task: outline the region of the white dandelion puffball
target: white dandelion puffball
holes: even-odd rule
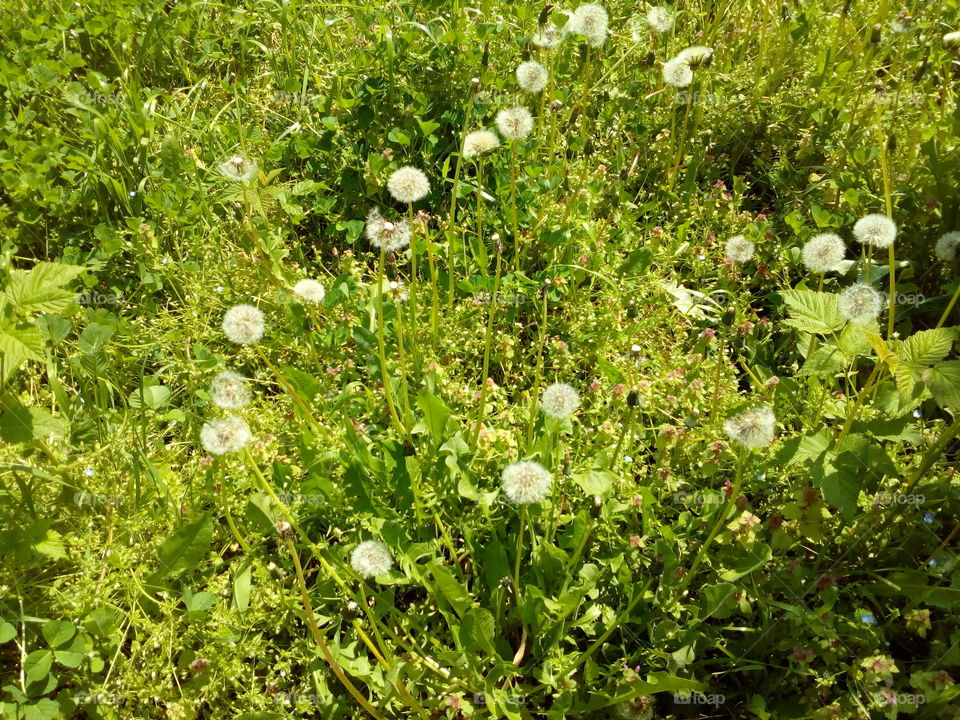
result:
[[[531,38],[533,45],[539,48],[548,48],[556,46],[560,41],[560,35],[556,26],[550,22],[546,24],[541,25]]]
[[[429,181],[424,173],[420,170],[411,166],[404,166],[393,172],[387,182],[387,188],[391,195],[399,202],[410,204],[419,200],[426,196],[430,189]]]
[[[533,93],[539,93],[545,88],[548,80],[548,73],[544,66],[534,60],[530,60],[523,63],[517,67],[516,76],[519,87],[526,92]]]
[[[485,130],[478,130],[467,134],[464,140],[463,152],[463,156],[467,158],[476,157],[496,148],[499,146],[499,139],[496,134],[491,131]]]
[[[684,62],[694,70],[701,66],[709,64],[712,58],[713,52],[712,48],[705,46],[692,46],[683,50],[677,54],[676,58]]]
[[[676,57],[664,63],[662,71],[663,79],[666,84],[676,88],[685,88],[689,86],[693,79],[693,72],[688,63],[677,57]]]
[[[670,31],[674,23],[674,19],[667,8],[660,6],[654,6],[649,9],[646,15],[646,21],[652,30],[658,33],[665,33]]]
[[[943,234],[938,240],[935,247],[935,254],[942,260],[946,262],[953,261],[956,257],[957,250],[960,245],[960,231],[953,231]]]
[[[547,415],[558,418],[564,418],[576,411],[579,406],[579,393],[571,386],[564,383],[554,383],[544,390],[541,397],[540,406]]]
[[[225,315],[222,324],[222,328],[228,339],[232,342],[244,345],[255,343],[261,339],[264,333],[265,322],[263,313],[257,308],[248,304],[240,304],[229,309]]]
[[[209,390],[213,403],[220,408],[230,410],[240,409],[248,404],[251,398],[250,392],[246,385],[246,378],[234,371],[226,370],[220,373],[212,380]]]
[[[408,220],[400,220],[396,222],[391,222],[384,219],[377,208],[373,208],[368,214],[365,231],[367,238],[374,247],[389,253],[398,251],[408,246],[411,238],[411,232]]]
[[[724,430],[731,439],[749,449],[759,448],[768,444],[773,440],[775,428],[775,418],[772,409],[766,405],[759,405],[727,420],[724,424]]]
[[[251,182],[258,174],[258,165],[256,161],[239,155],[235,155],[224,160],[218,165],[218,170],[226,177],[231,180],[246,183]]]
[[[225,418],[210,420],[203,425],[200,432],[201,443],[205,450],[214,455],[221,455],[242,450],[252,438],[247,425],[242,418],[235,416],[230,416]]]
[[[870,214],[860,219],[854,224],[853,233],[857,241],[863,244],[869,244],[881,249],[889,247],[895,240],[897,232],[897,227],[893,220],[882,214]]]
[[[548,495],[552,481],[552,477],[549,471],[537,462],[531,461],[521,461],[508,465],[502,472],[502,487],[505,494],[510,501],[519,504],[524,504],[540,502]]]
[[[802,248],[802,262],[809,271],[820,273],[834,272],[840,269],[840,264],[844,259],[846,250],[844,242],[838,235],[831,233],[823,233],[812,237]]]
[[[883,308],[884,300],[882,295],[871,286],[864,283],[858,283],[848,287],[839,294],[839,311],[842,317],[853,323],[862,324],[878,318]]]
[[[309,303],[316,304],[322,302],[325,296],[325,289],[321,283],[313,279],[306,278],[299,281],[294,285],[293,290],[294,295]]]
[[[956,31],[945,34],[942,39],[944,47],[951,48],[955,48],[960,47],[960,31]]]
[[[369,578],[388,573],[393,565],[393,558],[387,546],[381,542],[371,540],[362,542],[353,550],[350,562],[353,569],[364,578]]]
[[[512,141],[520,140],[526,137],[533,130],[533,120],[529,111],[525,108],[520,106],[510,108],[501,110],[496,117],[496,125],[505,139]]]
[[[742,235],[737,235],[729,239],[726,244],[725,249],[726,257],[738,263],[746,262],[752,258],[754,253],[754,243],[748,240]]]
[[[592,47],[599,47],[605,42],[608,32],[608,14],[599,4],[590,3],[579,6],[573,13],[569,20],[566,28],[567,32],[584,36]]]

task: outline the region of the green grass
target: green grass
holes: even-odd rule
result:
[[[937,238],[958,228],[958,53],[941,39],[960,27],[960,4],[716,1],[676,2],[671,32],[652,35],[636,3],[606,2],[611,34],[599,48],[574,35],[545,50],[530,44],[540,21],[564,25],[567,6],[517,3],[89,2],[0,3],[0,177],[0,717],[7,718],[566,718],[958,718],[958,481],[957,263],[937,256]],[[479,158],[460,158],[462,137],[518,102],[534,115],[533,133]],[[553,474],[543,501],[518,507],[500,489],[503,468],[528,458]],[[199,441],[203,423],[236,412],[254,436],[243,451],[212,457]],[[773,407],[776,437],[750,450],[727,435],[723,423],[760,403]],[[847,245],[843,271],[820,276],[804,269],[800,248],[817,233],[837,232]],[[243,347],[227,341],[221,319],[234,304],[255,304],[267,319],[263,340]],[[392,222],[413,221],[412,249],[381,255],[364,234],[372,207]],[[860,325],[839,314],[838,293],[860,280],[883,295],[881,315]],[[246,375],[254,400],[239,412],[217,409],[207,388],[224,368]],[[851,229],[867,213],[887,213],[899,226],[893,249],[862,250]],[[685,90],[664,85],[662,64],[693,44],[714,49]],[[431,192],[410,207],[391,200],[386,179],[404,164],[424,170]],[[395,561],[390,572],[364,580],[351,565],[352,550],[365,539],[384,542]],[[537,403],[552,382],[573,385],[581,402],[570,418],[549,418]],[[551,77],[542,95],[521,94],[513,72],[527,58],[543,62]],[[258,162],[252,183],[230,181],[217,167],[235,154]],[[304,276],[324,284],[324,302],[310,306],[291,292]],[[725,242],[741,234],[756,245],[747,262],[725,261]]]

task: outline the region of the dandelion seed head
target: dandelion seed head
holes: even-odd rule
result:
[[[463,156],[467,158],[476,157],[496,148],[499,146],[499,139],[495,133],[487,130],[478,130],[467,134],[464,140]]]
[[[730,238],[726,243],[725,249],[726,257],[738,263],[746,262],[752,258],[754,253],[754,243],[748,240],[742,235],[737,235]]]
[[[214,455],[221,455],[242,450],[252,438],[247,425],[242,418],[235,416],[230,416],[222,419],[214,419],[207,422],[201,427],[200,436],[201,443],[205,450]]]
[[[393,558],[387,546],[379,541],[370,540],[359,543],[352,553],[350,562],[353,569],[364,578],[369,578],[388,573],[393,565]]]
[[[857,241],[863,244],[869,244],[881,249],[889,247],[895,240],[898,228],[892,219],[882,214],[869,214],[857,221],[854,226],[853,233]]]
[[[560,35],[556,26],[550,22],[540,26],[531,38],[531,42],[538,48],[548,48],[556,46],[560,41]]]
[[[724,430],[731,439],[747,448],[752,449],[762,447],[768,444],[773,440],[775,427],[775,417],[771,407],[764,405],[759,405],[727,420],[724,424]]]
[[[229,370],[225,370],[218,374],[211,382],[209,390],[213,403],[220,408],[230,410],[240,409],[248,404],[251,398],[250,392],[246,385],[246,378],[238,373]]]
[[[663,79],[666,84],[679,89],[685,88],[690,85],[693,79],[693,72],[688,63],[677,57],[676,57],[664,63],[662,71]]]
[[[411,166],[404,166],[393,172],[387,182],[387,189],[397,202],[410,204],[419,200],[426,196],[430,189],[429,181],[423,171]]]
[[[263,313],[257,308],[248,304],[239,304],[229,309],[222,320],[222,328],[228,339],[232,342],[244,345],[256,343],[263,337],[265,325]]]
[[[508,465],[502,472],[502,487],[505,494],[510,501],[519,504],[524,504],[540,502],[548,495],[552,481],[552,476],[542,465],[533,461],[521,461]]]
[[[248,183],[258,176],[258,165],[256,161],[240,155],[235,155],[224,160],[217,166],[219,171],[228,179],[239,182]]]
[[[859,324],[865,323],[875,319],[879,316],[883,308],[883,296],[871,286],[864,283],[857,283],[846,288],[840,293],[838,306],[841,316],[851,322]]]
[[[584,36],[592,47],[599,47],[605,42],[608,32],[608,15],[604,8],[594,3],[590,3],[579,6],[570,17],[565,30],[570,33]]]
[[[322,302],[325,296],[325,289],[321,283],[313,279],[306,278],[299,281],[294,285],[293,290],[294,295],[309,303],[316,304]]]
[[[377,208],[373,208],[368,214],[365,231],[368,241],[376,248],[389,253],[398,251],[409,245],[411,234],[408,220],[401,220],[397,222],[386,221],[382,216]]]
[[[806,268],[812,272],[823,273],[839,271],[840,264],[844,259],[846,250],[844,242],[838,235],[831,233],[823,233],[810,238],[802,249],[802,261]]]
[[[547,387],[542,394],[540,404],[543,411],[548,415],[558,418],[564,418],[576,411],[579,406],[579,393],[571,386],[564,383],[554,383]]]
[[[945,34],[942,39],[944,47],[951,48],[955,48],[960,47],[960,31],[956,31]]]
[[[526,92],[533,93],[539,93],[545,88],[548,80],[548,72],[540,63],[533,60],[529,60],[518,66],[516,70],[516,77],[519,87]]]
[[[953,231],[944,234],[938,239],[935,248],[935,252],[938,257],[945,262],[951,262],[956,258],[957,250],[960,245],[960,231]]]
[[[526,137],[533,130],[533,120],[529,111],[521,105],[499,111],[496,117],[496,125],[505,139],[512,141],[520,140]]]
[[[695,70],[699,67],[709,65],[712,60],[713,52],[712,48],[705,46],[690,46],[677,54],[676,58],[686,63],[691,69]]]
[[[670,31],[674,23],[674,18],[666,7],[658,6],[654,6],[649,9],[646,15],[646,21],[652,30],[658,33],[665,33]]]

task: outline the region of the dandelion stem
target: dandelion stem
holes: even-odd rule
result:
[[[894,245],[892,241],[888,247],[889,277],[889,311],[887,333],[887,341],[891,339],[894,330],[896,297],[895,284],[895,254]],[[893,213],[891,188],[888,163],[886,153],[886,143],[880,142],[880,158],[882,178],[884,189],[885,203],[887,216],[892,218]]]
[[[225,483],[220,483],[220,497],[226,520],[231,532],[241,547],[247,555],[251,555],[252,551],[250,546],[240,533],[234,521],[226,495],[225,488]]]
[[[958,298],[960,298],[960,282],[958,282],[957,288],[954,292],[946,308],[940,318],[935,328],[938,329],[942,327],[947,319],[951,311],[957,302]]]
[[[515,270],[519,270],[520,265],[519,248],[519,234],[516,195],[517,177],[516,168],[516,152],[517,140],[511,142],[511,206],[513,227],[514,243],[514,255]]]
[[[417,356],[418,329],[417,306],[416,298],[418,282],[418,260],[416,230],[415,229],[412,204],[408,204],[408,221],[411,232],[410,248],[411,252],[411,269],[409,289],[410,319],[410,330],[411,354],[413,358]]]
[[[377,326],[378,350],[381,372],[381,377],[390,415],[403,436],[406,436],[406,429],[399,419],[394,403],[389,372],[387,367],[385,351],[385,319],[383,309],[383,286],[385,255],[385,250],[381,247],[379,256],[376,289],[377,299],[377,309],[378,321]]]
[[[526,452],[529,453],[532,444],[536,413],[542,378],[544,348],[546,343],[547,325],[548,293],[547,287],[544,290],[543,313],[540,326],[540,339],[537,356],[533,389],[531,397],[528,419],[526,446]]]
[[[480,398],[475,425],[471,440],[470,447],[475,450],[478,439],[485,406],[490,353],[492,341],[492,328],[497,306],[497,298],[499,291],[502,251],[498,240],[497,247],[496,269],[493,292],[491,297],[486,330],[482,376],[480,394]]]

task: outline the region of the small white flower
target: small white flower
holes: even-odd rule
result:
[[[646,15],[646,20],[651,29],[658,33],[665,33],[670,31],[674,23],[674,19],[667,8],[660,6],[654,6],[649,9]]]
[[[264,333],[264,314],[257,308],[248,304],[239,304],[229,309],[225,315],[222,324],[222,328],[230,341],[242,345],[255,343],[261,339]]]
[[[364,578],[369,578],[389,573],[393,565],[393,558],[387,546],[381,542],[371,540],[359,543],[352,553],[350,562],[353,569]]]
[[[725,247],[726,257],[738,263],[746,262],[752,258],[754,253],[754,243],[748,240],[742,235],[737,235],[728,240]]]
[[[666,84],[676,88],[685,88],[689,86],[693,79],[693,72],[688,63],[676,57],[664,63],[662,71],[663,79]]]
[[[889,247],[895,240],[897,232],[897,227],[893,220],[882,214],[870,214],[860,219],[854,224],[853,233],[857,241],[863,244],[869,244],[881,249]]]
[[[391,195],[399,202],[410,204],[419,200],[426,196],[430,189],[429,181],[424,173],[420,170],[411,166],[404,166],[393,172],[387,182],[387,188]]]
[[[548,415],[558,418],[564,418],[576,411],[579,406],[579,393],[571,386],[564,383],[554,383],[546,388],[542,394],[540,404],[543,411]]]
[[[804,246],[802,250],[802,262],[812,272],[824,273],[837,271],[845,255],[845,245],[843,241],[838,235],[831,233],[822,233],[811,238]]]
[[[765,446],[773,440],[775,427],[775,418],[772,409],[766,405],[760,405],[727,420],[724,424],[724,430],[731,439],[751,449]]]
[[[712,59],[713,53],[713,49],[706,46],[690,46],[677,54],[676,58],[686,63],[694,70],[701,66],[709,64]]]
[[[608,32],[608,14],[599,4],[590,3],[579,6],[570,17],[565,31],[572,34],[576,34],[584,36],[592,47],[599,47],[605,42]]]
[[[960,231],[953,231],[943,234],[938,240],[935,247],[935,251],[938,257],[945,262],[952,262],[956,257],[957,250],[960,245]]]
[[[496,148],[499,146],[499,139],[495,133],[487,130],[478,130],[467,134],[464,140],[463,153],[463,157],[470,158],[478,156]]]
[[[211,383],[209,390],[213,402],[217,407],[230,410],[240,409],[249,403],[251,395],[246,385],[246,378],[234,371],[226,370],[217,375]]]
[[[227,178],[238,182],[249,183],[258,176],[258,165],[256,161],[239,155],[235,155],[224,160],[218,165],[218,170]]]
[[[525,108],[520,106],[510,108],[501,110],[496,117],[496,123],[498,128],[505,139],[513,141],[525,138],[533,130],[533,120],[529,111]]]
[[[502,472],[502,487],[505,494],[512,503],[523,504],[541,502],[548,494],[552,481],[552,476],[542,465],[533,461],[521,461],[508,465]]]
[[[244,420],[236,416],[230,416],[225,418],[211,420],[203,425],[200,432],[201,443],[205,450],[215,455],[221,455],[231,452],[236,452],[243,449],[252,437]]]
[[[322,302],[325,296],[325,290],[321,283],[312,279],[302,279],[295,284],[293,288],[293,293],[300,298],[307,302],[316,304]]]
[[[884,301],[883,296],[871,286],[864,283],[858,283],[848,287],[839,294],[839,311],[842,317],[853,323],[861,324],[877,318],[883,309]]]
[[[522,90],[531,93],[539,93],[545,88],[548,80],[548,71],[538,62],[531,60],[520,64],[516,71],[516,76],[518,84]]]

